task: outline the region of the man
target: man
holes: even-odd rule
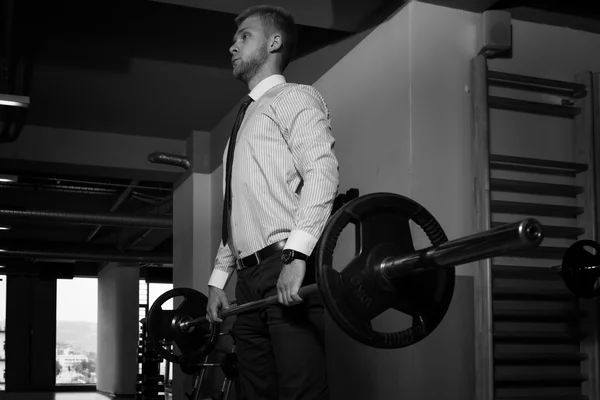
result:
[[[327,399],[329,395],[324,348],[324,309],[319,299],[301,299],[297,293],[300,287],[314,282],[311,255],[331,211],[338,187],[338,163],[333,151],[334,139],[331,134],[329,110],[319,92],[310,86],[288,83],[282,75],[292,57],[296,41],[294,19],[284,9],[268,6],[256,6],[245,11],[236,18],[237,29],[230,49],[234,76],[248,86],[251,100],[235,138],[235,127],[224,154],[224,229],[224,237],[219,247],[213,271],[209,280],[207,319],[219,323],[218,310],[230,307],[223,289],[234,270],[237,274],[235,296],[239,305],[277,294],[280,304],[257,311],[238,314],[233,326],[243,399],[314,400]],[[230,156],[234,159],[229,170],[226,165]],[[231,145],[235,150],[228,155]]]

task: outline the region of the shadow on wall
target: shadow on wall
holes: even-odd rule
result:
[[[368,30],[371,30],[395,15],[400,9],[402,7],[408,3],[408,0],[383,0],[382,3],[373,13],[363,20],[361,24],[356,28],[355,33],[358,34]],[[349,0],[334,0],[330,0],[334,18],[348,12],[349,7],[348,6]],[[362,1],[360,0],[350,0],[350,1]]]
[[[457,276],[453,301],[444,319],[437,329],[422,341],[410,347],[388,350],[371,348],[355,341],[346,334],[328,317],[327,322],[327,340],[329,375],[332,394],[331,400],[354,399],[370,399],[374,400],[396,398],[407,400],[438,399],[453,399],[470,400],[474,399],[474,380],[475,374],[474,355],[474,331],[473,278],[468,276]],[[405,315],[389,309],[382,317],[380,326],[374,323],[374,329],[382,331],[395,331],[399,328],[393,325],[400,319],[406,319]],[[465,386],[465,377],[469,377],[469,384]]]

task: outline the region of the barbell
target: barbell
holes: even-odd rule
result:
[[[319,294],[331,319],[347,334],[358,342],[374,348],[393,349],[412,345],[422,340],[434,331],[446,315],[453,296],[455,281],[455,266],[511,253],[537,246],[543,241],[542,225],[535,218],[505,224],[483,232],[450,241],[436,219],[423,206],[404,196],[391,193],[374,193],[355,198],[342,206],[330,217],[315,250],[315,277],[317,283],[301,287],[298,293],[302,299]],[[196,363],[214,348],[219,332],[219,324],[210,323],[205,319],[207,297],[198,291],[188,288],[174,288],[158,297],[148,312],[148,337],[152,345],[161,356],[174,363]],[[334,254],[340,234],[350,224],[355,225],[355,254],[351,261],[340,271],[333,268]],[[381,332],[373,329],[371,321],[387,310],[395,310],[412,317],[412,326],[395,332]],[[220,311],[219,316],[223,319],[239,314],[278,304],[277,295],[257,301],[243,304]],[[431,243],[430,247],[415,251],[411,232],[411,221],[422,229]],[[176,297],[183,297],[183,301],[173,310],[162,310],[162,304]],[[573,268],[563,270],[575,287],[576,283],[574,262],[570,262]],[[178,355],[164,346],[169,342],[175,343],[182,354]]]

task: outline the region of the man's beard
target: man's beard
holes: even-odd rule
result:
[[[233,70],[233,75],[238,79],[244,82],[244,83],[248,83],[259,71],[265,63],[268,57],[266,45],[262,46],[253,53],[248,60],[239,59]]]

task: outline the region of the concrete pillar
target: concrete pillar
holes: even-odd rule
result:
[[[192,288],[208,296],[207,283],[212,270],[220,236],[215,233],[221,229],[221,210],[222,194],[216,190],[221,187],[222,174],[206,173],[206,169],[210,164],[206,149],[210,147],[210,132],[193,132],[187,142],[187,157],[192,161],[192,166],[176,185],[173,197],[173,286]],[[193,384],[192,378],[183,374],[176,364],[173,375],[173,400],[185,400],[184,390],[190,394]],[[205,382],[203,386],[208,391],[212,388],[219,390],[223,380],[219,374],[209,370],[205,377]],[[219,355],[211,353],[211,363],[213,358]],[[179,301],[174,301],[174,307],[179,306]],[[223,328],[227,329],[227,324],[223,324]]]
[[[109,263],[98,270],[98,325],[97,348],[97,390],[104,394],[133,396],[136,391],[136,376],[138,372],[137,353],[139,334],[139,268],[138,264],[116,263]]]

